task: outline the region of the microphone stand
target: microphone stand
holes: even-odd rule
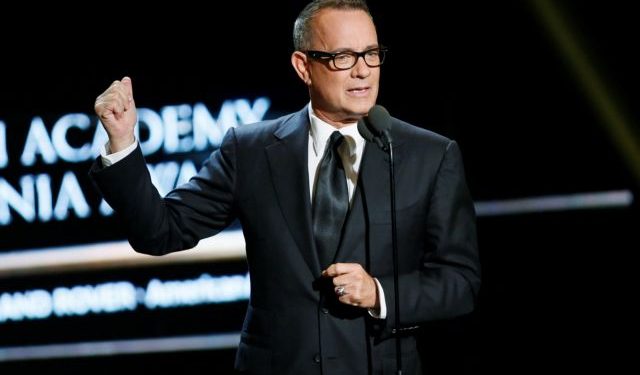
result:
[[[395,185],[394,162],[393,143],[388,130],[391,126],[391,119],[387,111],[382,106],[376,105],[369,112],[370,120],[363,119],[358,122],[358,130],[363,137],[368,141],[373,142],[389,155],[389,170],[392,237],[393,276],[394,284],[394,294],[395,300],[394,309],[395,317],[394,321],[395,327],[391,333],[395,335],[397,375],[402,375],[402,361],[401,338],[400,334],[402,330],[400,326],[399,277],[399,267],[397,237]]]
[[[399,290],[399,266],[398,253],[397,236],[396,213],[395,177],[394,168],[394,162],[393,143],[388,131],[385,129],[382,134],[383,138],[383,145],[382,149],[388,153],[389,157],[390,202],[391,208],[392,240],[393,273],[394,283],[394,292],[395,300],[394,309],[395,317],[394,321],[395,327],[391,332],[395,334],[397,375],[402,375],[402,364],[400,328],[400,313]]]

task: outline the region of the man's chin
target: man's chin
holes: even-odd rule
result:
[[[369,105],[359,106],[356,108],[352,108],[352,109],[349,114],[349,116],[353,118],[355,122],[363,117],[367,116],[370,110],[375,104],[376,103]]]
[[[364,112],[352,112],[345,116],[345,122],[351,123],[356,122],[363,118],[363,117],[367,116],[368,112],[368,111]]]
[[[352,105],[348,107],[342,107],[339,115],[334,117],[340,119],[338,121],[344,124],[347,123],[354,123],[358,121],[362,118],[367,116],[370,110],[376,103],[370,104],[360,103],[357,105]],[[316,109],[316,115],[318,112]]]

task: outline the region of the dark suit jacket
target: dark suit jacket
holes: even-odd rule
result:
[[[347,306],[338,302],[330,286],[319,279],[321,271],[312,236],[310,199],[307,166],[309,119],[306,109],[277,119],[228,130],[220,148],[212,154],[195,178],[162,198],[153,187],[140,149],[109,168],[102,168],[98,158],[90,173],[105,198],[125,222],[130,243],[139,252],[158,255],[192,247],[202,238],[216,234],[238,217],[242,225],[251,280],[251,296],[242,331],[235,368],[258,374],[378,374],[395,373],[395,347],[391,332],[395,326],[388,165],[388,156],[372,143],[365,147],[356,190],[335,261],[359,263],[381,282],[385,294],[388,314],[385,320],[372,319],[365,309]],[[474,208],[466,186],[461,155],[456,142],[393,118],[391,134],[394,140],[400,277],[399,286],[401,326],[410,326],[421,322],[454,317],[472,311],[480,283]],[[403,340],[404,374],[414,374],[420,366],[414,337],[409,332]]]

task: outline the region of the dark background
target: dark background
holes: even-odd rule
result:
[[[394,116],[458,140],[464,155],[469,186],[475,201],[625,189],[638,196],[640,176],[632,174],[632,165],[613,138],[573,67],[546,28],[550,23],[537,12],[539,1],[431,2],[417,5],[413,2],[369,1],[381,42],[392,50],[383,68],[380,101]],[[5,73],[0,86],[0,117],[8,124],[26,124],[35,115],[55,117],[68,112],[92,112],[94,98],[115,79],[132,76],[137,105],[156,109],[164,105],[197,102],[215,103],[228,98],[266,95],[272,99],[271,111],[293,112],[308,103],[307,94],[290,65],[292,23],[304,2],[291,0],[275,4],[251,3],[191,6],[182,3],[143,11],[114,6],[83,17],[60,15],[38,16],[2,34],[8,35],[2,59]],[[448,322],[437,322],[424,327],[422,346],[425,367],[432,374],[444,373],[525,372],[598,370],[612,372],[632,365],[630,341],[637,336],[635,262],[638,203],[631,207],[478,218],[478,224],[483,276],[483,285],[476,313]],[[638,152],[638,57],[633,51],[639,30],[631,3],[620,1],[579,2],[557,1],[553,3],[577,37],[588,63],[607,86],[607,94],[626,117]],[[111,373],[120,369],[173,370],[189,368],[188,372],[225,373],[233,364],[233,351],[219,351],[0,364],[10,374],[26,368],[78,372]],[[88,224],[69,221],[64,230],[80,232],[72,243],[92,242],[91,232],[73,230]],[[25,247],[13,237],[4,231],[0,240],[4,249]],[[113,239],[122,238],[116,223],[105,231]],[[50,230],[43,242],[65,242]],[[11,38],[29,29],[36,30],[35,37]],[[1,172],[8,179],[25,173],[15,169]],[[198,318],[203,327],[212,327],[205,312]]]

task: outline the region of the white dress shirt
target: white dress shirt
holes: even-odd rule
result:
[[[110,166],[125,158],[127,156],[134,151],[138,143],[136,139],[132,144],[126,148],[120,151],[115,153],[111,153],[110,150],[109,142],[102,146],[100,150],[101,158],[102,163],[105,168]]]

